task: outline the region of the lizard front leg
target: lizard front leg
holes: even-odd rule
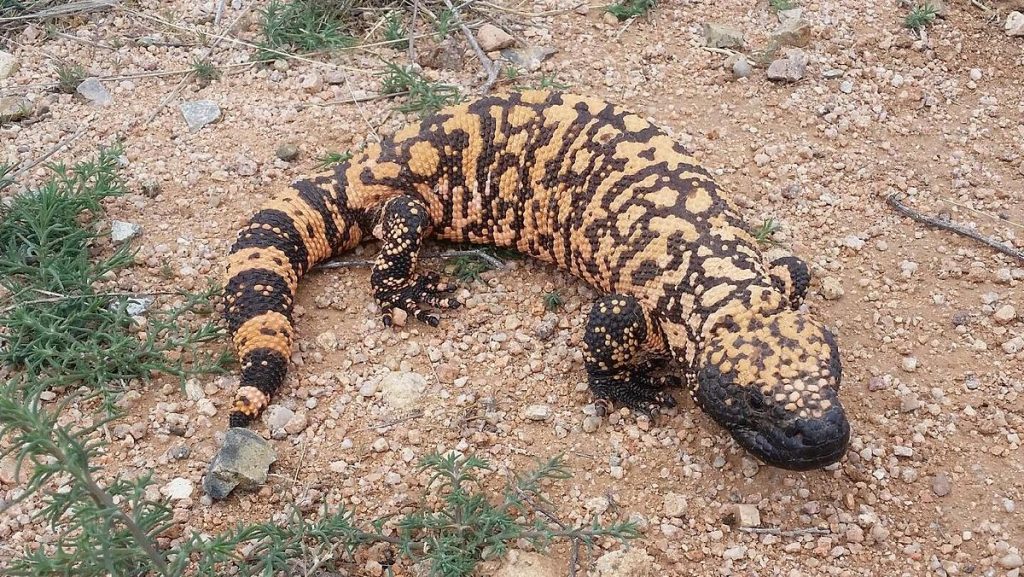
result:
[[[452,296],[445,296],[457,287],[440,281],[440,275],[434,272],[420,274],[414,273],[422,241],[430,230],[431,222],[426,206],[410,196],[399,196],[388,201],[384,207],[381,224],[382,228],[383,245],[372,269],[371,282],[375,298],[382,311],[382,319],[385,326],[392,326],[394,309],[404,310],[420,321],[435,327],[439,325],[439,316],[422,305],[448,309],[458,308],[462,304]]]
[[[650,374],[655,367],[655,361],[649,358],[667,354],[667,346],[656,322],[634,297],[612,294],[597,300],[590,312],[584,336],[584,359],[590,387],[600,411],[609,413],[614,403],[618,402],[637,412],[651,416],[661,407],[670,408],[676,405],[675,399],[665,391],[666,387],[679,385],[680,379],[671,376],[654,377]]]

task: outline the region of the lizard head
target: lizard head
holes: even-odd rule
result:
[[[841,364],[836,340],[827,328],[804,313],[787,309],[769,314],[753,313],[725,319],[709,336],[698,363],[697,374],[693,396],[698,405],[717,422],[728,430],[736,441],[762,461],[777,467],[794,470],[808,470],[823,467],[838,461],[845,454],[850,438],[850,427],[838,396],[841,378]]]

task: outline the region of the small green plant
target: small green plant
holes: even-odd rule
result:
[[[432,454],[422,459],[420,469],[432,473],[428,485],[440,496],[441,506],[435,511],[421,509],[406,516],[398,522],[398,548],[412,552],[412,559],[428,561],[431,577],[461,577],[471,574],[479,561],[502,557],[510,544],[522,539],[541,549],[546,548],[554,539],[568,539],[591,550],[597,538],[610,537],[624,542],[639,537],[635,524],[631,522],[616,522],[604,528],[595,521],[585,529],[568,527],[547,511],[551,504],[542,495],[543,482],[567,479],[571,476],[560,457],[552,458],[525,475],[515,475],[507,482],[497,505],[492,503],[482,486],[479,474],[492,469],[487,461],[474,456],[464,456],[451,452],[444,455]]]
[[[521,75],[521,70],[516,66],[512,64],[507,64],[503,70],[505,77],[509,80],[514,81],[518,79]]]
[[[356,40],[346,32],[346,26],[351,17],[351,4],[347,2],[335,2],[319,0],[295,0],[286,3],[279,0],[273,0],[261,11],[263,38],[261,48],[271,50],[263,50],[259,60],[273,60],[281,55],[271,51],[297,50],[301,52],[307,52],[351,46]]]
[[[318,158],[318,163],[314,166],[318,170],[328,168],[347,161],[352,158],[353,154],[349,151],[340,152],[336,151],[328,151]]]
[[[462,101],[462,96],[457,86],[429,81],[420,74],[410,67],[404,67],[389,62],[383,75],[382,82],[382,91],[386,94],[408,93],[406,102],[398,108],[402,112],[416,112],[424,117],[446,106]]]
[[[765,218],[760,226],[751,231],[757,243],[766,244],[773,242],[772,238],[777,231],[781,229],[781,226],[778,222],[771,218]]]
[[[81,65],[62,63],[57,67],[58,89],[61,93],[69,94],[74,93],[77,88],[86,77],[86,71]]]
[[[798,7],[798,3],[794,0],[769,0],[769,4],[771,9],[775,12],[780,12],[790,10]]]
[[[208,59],[195,57],[192,62],[191,71],[201,86],[205,87],[215,80],[218,80],[221,76],[221,71],[213,62]]]
[[[564,304],[564,300],[560,293],[556,291],[552,292],[548,292],[543,295],[543,301],[546,310],[553,312],[563,308]]]
[[[457,18],[454,12],[447,8],[446,8],[439,11],[434,22],[434,26],[437,40],[443,40],[448,37],[452,29],[457,23]]]
[[[0,163],[0,192],[14,182],[10,175],[12,175],[15,169],[15,165],[11,163]]]
[[[187,372],[181,363],[170,359],[188,356],[200,371],[221,371],[227,358],[202,355],[200,345],[220,338],[222,330],[218,323],[198,320],[212,312],[209,302],[216,288],[199,293],[175,293],[177,305],[148,312],[144,339],[129,310],[138,306],[139,296],[117,291],[103,292],[95,288],[133,262],[134,253],[129,244],[122,244],[103,259],[90,259],[90,247],[98,243],[99,229],[96,225],[103,200],[126,193],[116,169],[121,152],[115,148],[102,151],[96,161],[83,161],[69,168],[61,164],[49,165],[54,177],[35,192],[15,196],[9,206],[0,207],[0,283],[7,292],[6,303],[0,303],[0,365],[19,368],[32,375],[62,375],[60,387],[77,386],[110,392],[133,380],[147,380],[152,371],[185,376]]]
[[[481,274],[493,268],[487,261],[479,257],[471,255],[465,255],[453,259],[451,263],[453,268],[452,274],[455,278],[464,283],[470,283],[476,281],[481,280]]]
[[[656,0],[620,0],[605,7],[606,11],[616,17],[619,21],[623,21],[645,15],[656,6]]]
[[[393,11],[388,14],[385,22],[383,34],[385,40],[390,43],[391,47],[396,49],[403,50],[409,47],[408,33],[404,26],[401,13],[398,11]]]
[[[545,74],[540,79],[536,86],[536,88],[543,90],[567,90],[571,85],[559,81],[556,76]]]
[[[921,29],[932,23],[935,19],[937,15],[937,10],[931,4],[927,4],[915,6],[907,15],[904,20],[904,26],[912,30],[916,31]]]

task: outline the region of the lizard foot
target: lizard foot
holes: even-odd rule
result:
[[[382,322],[387,327],[391,327],[394,323],[394,309],[400,309],[411,315],[418,320],[434,327],[439,326],[440,318],[438,314],[423,305],[443,309],[457,309],[463,304],[451,294],[457,287],[453,284],[441,281],[439,273],[429,272],[417,276],[410,282],[403,287],[378,293],[377,300],[382,310]]]

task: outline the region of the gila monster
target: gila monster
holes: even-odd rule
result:
[[[425,238],[508,247],[564,269],[604,293],[592,306],[583,335],[584,362],[591,393],[605,412],[616,402],[647,415],[676,403],[665,387],[685,385],[697,405],[764,463],[793,470],[815,469],[836,462],[845,454],[851,430],[838,396],[841,378],[840,354],[832,332],[800,308],[811,278],[806,263],[793,255],[769,261],[745,227],[728,195],[679,143],[644,118],[598,99],[554,91],[527,91],[484,97],[447,107],[317,176],[297,180],[257,211],[240,231],[228,259],[224,312],[241,364],[241,380],[231,409],[230,426],[248,426],[264,409],[285,378],[295,334],[291,318],[298,281],[312,267],[371,238],[376,230],[382,245],[371,272],[371,287],[387,327],[398,309],[431,326],[439,325],[437,311],[461,305],[438,274],[417,269],[417,256]],[[674,365],[680,376],[655,376],[654,368]]]

